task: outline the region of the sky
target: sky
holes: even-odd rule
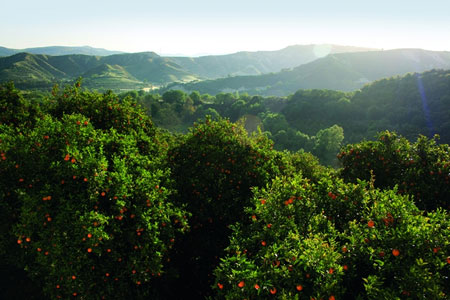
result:
[[[275,50],[298,44],[335,44],[387,49],[402,48],[418,48],[450,51],[450,0],[309,0],[269,0],[187,0],[167,1],[139,0],[76,0],[72,1],[56,0],[2,1],[0,8],[0,46],[18,49],[48,46],[89,46],[127,52],[155,51],[160,54],[197,56],[207,54],[222,54],[240,51]]]

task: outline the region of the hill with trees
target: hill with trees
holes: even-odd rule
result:
[[[12,56],[0,58],[0,81],[5,82],[13,79],[20,88],[49,88],[55,83],[71,82],[81,76],[85,76],[86,85],[104,90],[112,88],[119,90],[125,88],[138,89],[150,85],[145,83],[161,84],[174,81],[190,81],[198,78],[184,70],[175,63],[152,52],[130,54],[120,54],[107,56],[67,55],[60,56],[38,55],[23,53],[16,54]]]
[[[337,151],[342,143],[351,143],[373,139],[377,132],[385,130],[395,131],[412,140],[419,134],[431,137],[435,134],[440,134],[442,143],[450,143],[449,127],[448,92],[450,88],[450,71],[442,70],[433,70],[422,73],[410,73],[406,75],[382,79],[366,86],[357,92],[344,92],[328,90],[300,90],[287,97],[271,97],[253,96],[243,93],[221,93],[214,96],[193,92],[189,94],[179,90],[170,90],[161,95],[141,92],[133,92],[123,93],[120,97],[130,96],[137,100],[149,113],[156,124],[172,131],[184,132],[198,119],[210,115],[216,118],[223,117],[243,123],[249,131],[256,131],[258,126],[275,142],[275,148],[280,150],[284,149],[295,151],[302,149],[313,153],[320,158],[323,164],[335,164]]]

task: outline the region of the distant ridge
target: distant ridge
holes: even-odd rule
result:
[[[249,75],[259,75],[274,72],[278,72],[286,68],[292,68],[315,60],[330,54],[374,51],[378,49],[336,45],[330,44],[319,44],[315,45],[292,45],[279,50],[271,51],[254,51],[256,52],[245,51],[224,55],[212,55],[196,57],[171,57],[169,58],[181,66],[202,77],[212,79],[230,76]]]
[[[202,93],[216,94],[222,92],[245,92],[251,94],[285,96],[301,89],[326,89],[346,91],[351,91],[359,89],[368,83],[381,78],[404,74],[410,72],[422,72],[433,69],[450,69],[450,52],[442,51],[433,51],[418,49],[394,49],[396,50],[375,51],[331,54],[289,70],[285,70],[275,73],[252,76],[238,76],[176,85],[172,85],[167,89],[181,89],[187,91],[198,91]]]
[[[198,91],[202,93],[217,94],[223,92],[244,92],[250,94],[285,96],[291,94],[300,89],[329,89],[345,91],[351,91],[359,89],[367,83],[383,78],[413,72],[422,72],[433,69],[450,69],[450,52],[415,49],[378,50],[355,47],[324,44],[326,45],[295,45],[276,51],[238,52],[233,54],[198,57],[163,57],[154,52],[122,53],[104,56],[79,54],[61,55],[35,54],[23,52],[0,58],[0,82],[13,80],[19,88],[37,88],[46,89],[57,83],[73,82],[79,76],[83,77],[84,86],[101,90],[111,89],[116,91],[125,89],[160,88],[160,94],[169,89],[181,89],[187,91]],[[44,47],[57,51],[58,47]],[[86,47],[91,50],[95,48]]]
[[[239,52],[227,55],[213,55],[195,58],[187,57],[162,57],[154,52],[122,53],[103,56],[99,55],[87,55],[86,52],[101,54],[113,53],[113,51],[88,47],[49,47],[24,49],[28,52],[15,53],[15,49],[0,48],[0,53],[13,54],[5,57],[0,57],[0,82],[11,80],[15,81],[19,88],[43,88],[57,82],[73,81],[77,76],[83,76],[85,86],[100,89],[112,89],[116,90],[160,86],[175,82],[185,82],[239,75],[254,75],[277,72],[283,69],[289,69],[332,53],[367,51],[372,49],[347,46],[329,45],[295,45],[276,51]],[[67,52],[77,52],[77,54],[51,55],[51,53],[61,54]],[[44,54],[34,54],[30,52],[46,53]]]
[[[75,54],[79,54],[99,56],[106,56],[116,54],[124,53],[125,52],[108,50],[101,48],[96,48],[88,46],[73,47],[67,46],[48,46],[46,47],[38,47],[22,49],[13,49],[2,47],[0,47],[0,56],[8,56],[23,52],[34,54],[51,55],[55,56]]]

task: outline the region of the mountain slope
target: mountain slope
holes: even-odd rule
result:
[[[60,80],[66,77],[65,73],[52,65],[49,61],[48,56],[40,55],[35,55],[24,53],[20,53],[15,55],[4,58],[0,58],[0,82],[14,80],[17,85],[20,86],[25,83],[34,86],[45,85],[51,82]]]
[[[86,86],[101,89],[141,88],[145,82],[152,84],[166,84],[174,81],[183,82],[199,79],[195,75],[188,72],[175,63],[152,52],[123,54],[107,56],[69,55],[58,56],[38,55],[22,53],[7,57],[0,57],[0,82],[12,80],[21,88],[50,86],[59,81],[71,81],[80,76],[87,76],[85,81]],[[108,78],[114,81],[108,83]],[[105,84],[103,88],[99,83]],[[120,81],[119,76],[124,76]]]
[[[313,61],[318,58],[325,56],[331,53],[356,52],[375,50],[367,48],[323,44],[325,45],[298,45],[290,46],[280,50],[272,51],[242,52],[226,55],[216,55],[197,57],[170,57],[170,59],[189,71],[189,72],[194,73],[206,78],[213,79],[230,76],[245,75],[258,75],[273,72],[277,72],[287,68],[292,68]]]
[[[168,82],[178,81],[185,82],[198,79],[199,77],[188,71],[169,59],[160,56],[153,52],[141,52],[143,53],[122,54],[109,56],[102,59],[105,63],[121,65],[131,74],[139,80],[160,84],[164,84]]]
[[[299,89],[330,89],[348,91],[359,89],[366,83],[385,77],[403,74],[410,72],[421,72],[437,68],[442,69],[450,69],[450,52],[439,52],[416,49],[399,49],[397,50],[331,54],[307,64],[301,65],[291,70],[284,70],[278,73],[255,76],[238,76],[172,86],[168,88],[179,88],[189,91],[197,90],[203,93],[216,94],[220,92],[229,92],[236,91],[247,92],[251,94],[274,95],[286,95],[294,92]]]
[[[91,88],[100,89],[116,89],[118,86],[122,89],[132,89],[142,86],[142,82],[131,75],[124,67],[117,65],[110,65],[105,63],[98,66],[89,70],[81,75],[84,85]]]

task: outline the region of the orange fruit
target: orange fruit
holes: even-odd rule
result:
[[[396,258],[400,253],[398,249],[397,249],[393,249],[392,252],[392,253]]]
[[[238,283],[238,287],[243,288],[245,286],[245,282],[243,281],[242,281]]]

